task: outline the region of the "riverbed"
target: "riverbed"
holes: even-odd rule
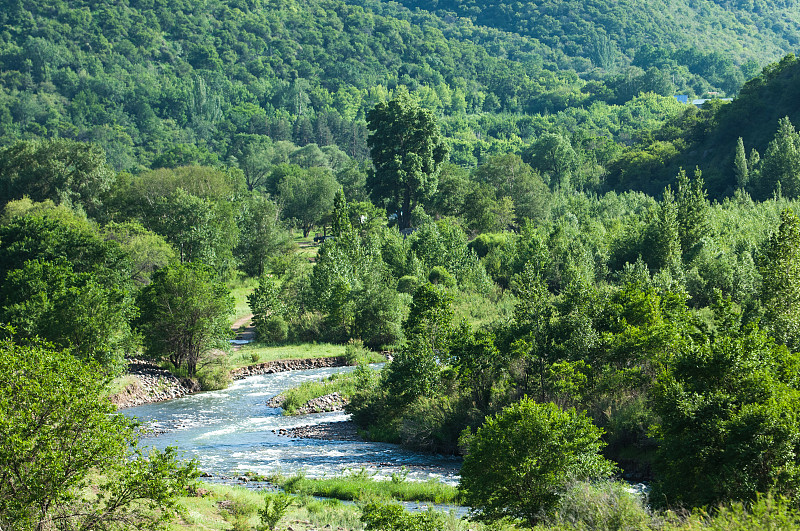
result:
[[[452,485],[457,485],[461,459],[455,457],[425,454],[405,450],[396,445],[381,443],[293,438],[279,435],[279,431],[307,425],[345,421],[350,417],[342,412],[314,414],[292,417],[282,416],[282,409],[266,407],[267,400],[284,390],[294,387],[305,381],[321,379],[334,373],[352,371],[352,366],[286,372],[248,377],[234,382],[229,388],[221,391],[197,393],[183,398],[125,409],[122,414],[140,419],[146,431],[141,445],[162,448],[175,445],[184,458],[197,460],[202,471],[211,475],[218,481],[233,482],[248,470],[262,475],[277,473],[288,475],[302,473],[307,477],[321,477],[357,472],[362,468],[380,478],[388,478],[394,473],[408,473],[408,480],[423,481],[433,479]]]

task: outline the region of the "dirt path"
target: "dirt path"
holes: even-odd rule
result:
[[[234,331],[237,331],[236,340],[247,340],[251,341],[255,339],[255,327],[249,324],[253,317],[253,313],[251,313],[236,320],[231,327]],[[242,345],[234,345],[233,350],[235,351],[240,349]],[[242,327],[246,327],[240,331],[238,330]]]

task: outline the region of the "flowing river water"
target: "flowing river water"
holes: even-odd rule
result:
[[[151,432],[141,443],[159,448],[175,445],[186,459],[196,458],[201,470],[212,475],[218,481],[231,482],[249,470],[262,475],[276,473],[291,475],[301,472],[308,477],[320,477],[358,471],[363,468],[379,477],[407,471],[409,480],[435,479],[453,485],[457,483],[461,460],[453,457],[424,454],[408,451],[394,445],[381,443],[291,438],[277,433],[280,429],[347,420],[348,415],[341,413],[325,413],[291,417],[281,415],[282,410],[266,407],[267,400],[280,392],[310,380],[317,380],[335,373],[353,369],[346,367],[294,371],[248,377],[234,382],[229,388],[221,391],[199,393],[178,399],[121,410],[124,415],[138,418]]]

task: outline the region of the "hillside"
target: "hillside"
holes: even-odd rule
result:
[[[752,62],[737,66],[744,58],[775,58],[782,46],[797,42],[792,29],[774,26],[763,43],[713,9],[705,19],[693,11],[684,17],[707,29],[696,40],[714,43],[714,50],[677,51],[673,48],[649,48],[633,54],[647,28],[682,27],[655,16],[671,10],[618,5],[588,26],[579,22],[595,9],[586,3],[573,23],[563,24],[555,11],[531,3],[514,5],[516,25],[501,22],[491,10],[505,6],[470,6],[470,17],[452,15],[443,1],[434,14],[376,0],[251,0],[232,1],[48,1],[12,2],[0,15],[0,144],[37,137],[61,137],[99,143],[115,170],[131,170],[191,163],[213,164],[235,160],[235,135],[254,134],[299,145],[330,146],[334,159],[363,161],[367,158],[365,112],[396,90],[407,90],[439,116],[455,163],[472,168],[491,154],[518,152],[544,132],[583,133],[628,142],[638,130],[658,127],[678,110],[665,101],[636,101],[638,93],[650,91],[668,97],[676,90],[697,94],[713,89],[735,92],[746,76],[758,69]],[[679,40],[675,29],[652,40],[657,43]],[[738,40],[715,38],[719,31],[736,33]],[[600,60],[603,49],[620,57]]]
[[[642,137],[640,142],[630,148],[611,165],[607,181],[608,186],[617,190],[638,189],[657,196],[664,186],[673,181],[681,167],[688,169],[699,168],[702,172],[711,197],[717,199],[732,195],[738,186],[734,163],[738,140],[741,136],[750,169],[757,172],[768,154],[768,147],[775,137],[781,119],[787,116],[794,126],[800,125],[800,60],[790,54],[777,63],[767,66],[762,73],[745,84],[737,98],[729,103],[712,102],[700,109],[689,107],[668,121],[662,128]],[[761,190],[752,182],[747,189],[757,200],[771,197],[774,191],[774,183]],[[784,175],[783,193],[795,197],[796,193],[789,189]],[[795,156],[791,149],[780,149],[789,158]],[[760,155],[753,159],[753,149]]]
[[[496,28],[534,38],[568,56],[589,59],[594,66],[613,71],[632,62],[642,67],[659,66],[653,60],[673,58],[675,68],[685,64],[695,74],[705,73],[722,80],[733,73],[730,66],[752,60],[776,59],[800,46],[800,12],[796,1],[770,1],[659,0],[652,2],[625,0],[610,2],[597,0],[577,1],[530,0],[525,2],[512,2],[500,0],[440,0],[425,2],[418,0],[400,0],[405,6],[434,12],[442,16],[452,15],[466,18],[479,25]],[[711,69],[720,67],[727,71],[712,73]],[[658,51],[654,57],[652,46]]]

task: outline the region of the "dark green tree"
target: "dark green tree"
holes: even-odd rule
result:
[[[675,202],[677,209],[677,215],[678,233],[682,255],[687,263],[697,252],[697,248],[703,238],[710,236],[710,207],[700,170],[696,169],[693,178],[689,178],[682,168],[677,177],[677,190],[675,196]]]
[[[800,136],[787,116],[779,120],[778,128],[773,139],[769,144],[761,162],[760,180],[758,184],[761,199],[769,198],[777,190],[779,182],[782,195],[789,198],[795,198],[800,196]]]
[[[385,205],[388,213],[397,213],[399,227],[403,229],[410,226],[411,214],[417,206],[430,197],[436,190],[439,167],[446,160],[448,152],[433,114],[412,101],[408,95],[400,94],[388,102],[379,103],[367,115],[368,128],[371,132],[368,141],[374,169],[368,174],[367,185],[371,198],[377,203]]]
[[[736,179],[737,188],[744,190],[748,189],[749,181],[748,163],[742,137],[738,137],[734,158],[734,175]]]
[[[169,266],[155,273],[151,283],[140,292],[137,298],[140,315],[136,322],[137,328],[141,332],[147,355],[153,359],[167,359],[177,368],[185,367],[190,376],[194,376],[201,356],[213,347],[218,346],[231,335],[229,317],[233,310],[234,301],[227,287],[216,279],[213,271],[206,266],[195,263],[183,263]]]
[[[800,220],[790,209],[781,212],[781,223],[777,232],[771,234],[764,247],[759,267],[762,278],[761,295],[760,299],[765,311],[764,319],[766,327],[777,340],[786,345],[793,351],[800,351]]]

